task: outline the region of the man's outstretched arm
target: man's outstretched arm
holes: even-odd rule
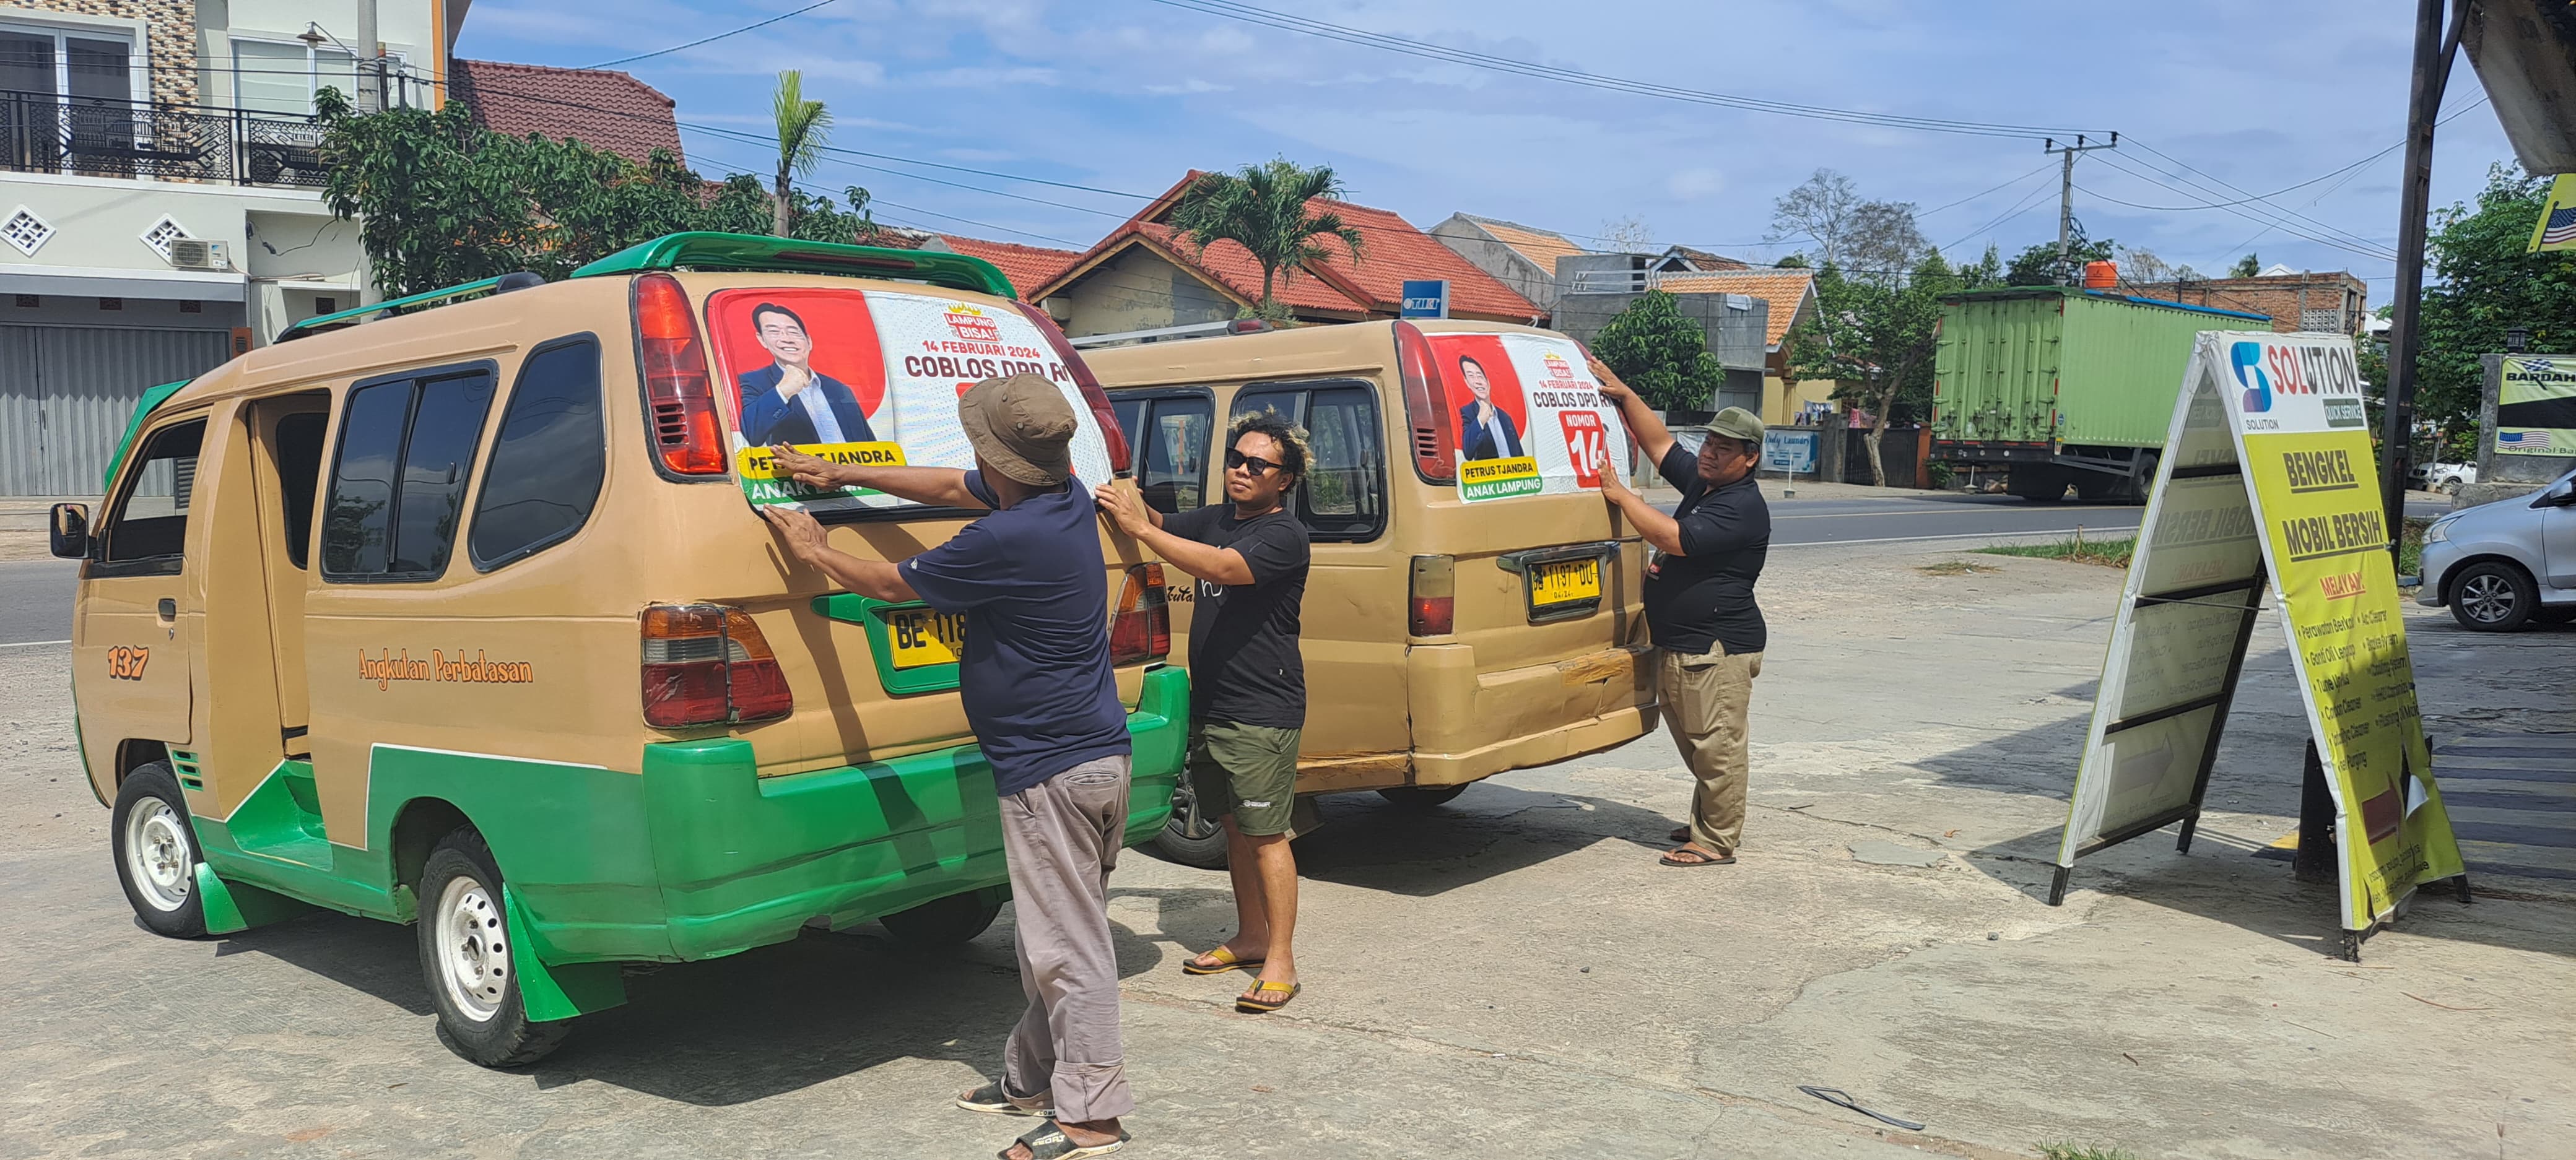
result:
[[[867,466],[840,464],[797,451],[783,444],[770,447],[778,472],[810,487],[862,487],[877,490],[911,502],[984,511],[990,507],[966,487],[964,471],[952,468],[904,466]]]

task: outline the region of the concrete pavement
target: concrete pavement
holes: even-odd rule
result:
[[[1309,992],[1275,1017],[1232,1014],[1239,979],[1179,976],[1185,954],[1221,940],[1231,920],[1223,878],[1130,853],[1113,880],[1141,1157],[1603,1156],[1607,1157],[2026,1156],[2043,1140],[2125,1148],[2140,1157],[2564,1156],[2576,1153],[2576,914],[2565,882],[2485,878],[2475,906],[2427,896],[2355,966],[2331,959],[2334,897],[2254,853],[2294,824],[2300,721],[2276,624],[2262,626],[2194,855],[2148,837],[2081,863],[2066,907],[2042,901],[2120,573],[2046,561],[1868,549],[1817,548],[1776,558],[1761,591],[1776,634],[1755,698],[1756,775],[1745,859],[1738,867],[1670,871],[1652,861],[1690,786],[1660,734],[1606,754],[1482,782],[1444,809],[1413,815],[1366,795],[1324,799],[1325,828],[1298,844],[1308,879],[1299,949]],[[136,929],[107,867],[104,815],[77,779],[61,649],[0,650],[0,792],[0,1043],[0,1156],[985,1156],[1023,1126],[951,1110],[945,1097],[988,1070],[1020,1001],[1004,922],[956,956],[920,956],[869,934],[831,935],[633,977],[630,1005],[584,1021],[562,1053],[522,1073],[478,1071],[436,1045],[409,930],[327,915],[199,944],[160,940]],[[2481,637],[2408,608],[2427,714],[2437,733],[2576,731],[2562,685],[2576,632]],[[1928,1130],[1902,1133],[1797,1093],[1797,1084],[1830,1085]],[[1997,569],[1944,576],[1920,569],[1945,560]]]

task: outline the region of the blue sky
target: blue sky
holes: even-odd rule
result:
[[[1458,209],[1586,236],[1638,217],[1658,244],[1685,243],[1763,261],[1797,246],[1766,241],[1772,200],[1821,166],[1849,174],[1868,197],[1916,202],[1926,235],[1956,256],[1973,258],[1991,239],[2011,251],[2055,236],[2056,169],[2036,138],[1952,135],[1777,115],[1560,84],[1281,31],[1150,0],[842,0],[730,39],[621,66],[675,98],[684,124],[767,136],[773,74],[794,67],[836,114],[835,146],[1116,191],[1088,192],[873,159],[830,160],[812,178],[818,187],[868,186],[887,221],[1003,240],[1083,248],[1120,220],[1191,167],[1230,167],[1278,156],[1336,167],[1357,199],[1426,227]],[[2402,135],[2413,5],[2398,0],[2120,5],[1809,0],[1793,3],[1267,0],[1264,5],[1322,21],[1498,57],[1706,92],[1932,118],[2120,132],[2128,145],[2078,162],[2076,212],[2091,232],[2215,274],[2248,249],[2294,268],[2351,269],[2386,301],[2394,240],[2401,151],[2271,200],[2310,219],[2270,228],[2267,207],[2135,209],[2233,200],[2321,177],[2398,143]],[[582,67],[674,45],[795,9],[812,0],[633,0],[612,4],[479,0],[457,50],[466,57]],[[2435,205],[2469,197],[2509,149],[2490,111],[2479,107],[2445,126],[2437,146]],[[770,147],[689,128],[682,140],[700,172],[768,171]],[[2483,96],[2465,61],[2456,69],[2445,108],[2458,111]]]

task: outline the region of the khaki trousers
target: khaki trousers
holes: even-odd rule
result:
[[[1660,650],[1659,695],[1668,730],[1697,783],[1689,827],[1693,841],[1722,856],[1734,854],[1741,837],[1749,766],[1748,712],[1752,683],[1761,670],[1761,652],[1728,655],[1721,644],[1703,655]]]
[[[1000,801],[1005,851],[1014,899],[1015,941],[1021,978],[1030,1004],[1005,1046],[1003,1083],[1007,1092],[1024,1097],[1050,1092],[1059,1121],[1080,1123],[1115,1118],[1131,1112],[1136,1104],[1123,1073],[1117,965],[1106,908],[1106,882],[1120,850],[1129,811],[1131,758],[1121,755],[1084,763]]]

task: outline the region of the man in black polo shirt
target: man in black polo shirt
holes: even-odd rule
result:
[[[1662,865],[1686,867],[1732,864],[1741,833],[1749,762],[1747,720],[1752,682],[1759,674],[1768,631],[1752,593],[1766,558],[1771,518],[1754,479],[1765,433],[1762,420],[1741,408],[1727,407],[1710,422],[1710,434],[1695,455],[1597,358],[1590,364],[1603,395],[1617,403],[1630,435],[1682,497],[1672,516],[1653,507],[1609,470],[1603,476],[1603,494],[1646,538],[1654,557],[1644,584],[1645,611],[1658,650],[1660,697],[1668,729],[1697,781],[1690,824],[1671,833],[1680,846],[1662,856]]]

